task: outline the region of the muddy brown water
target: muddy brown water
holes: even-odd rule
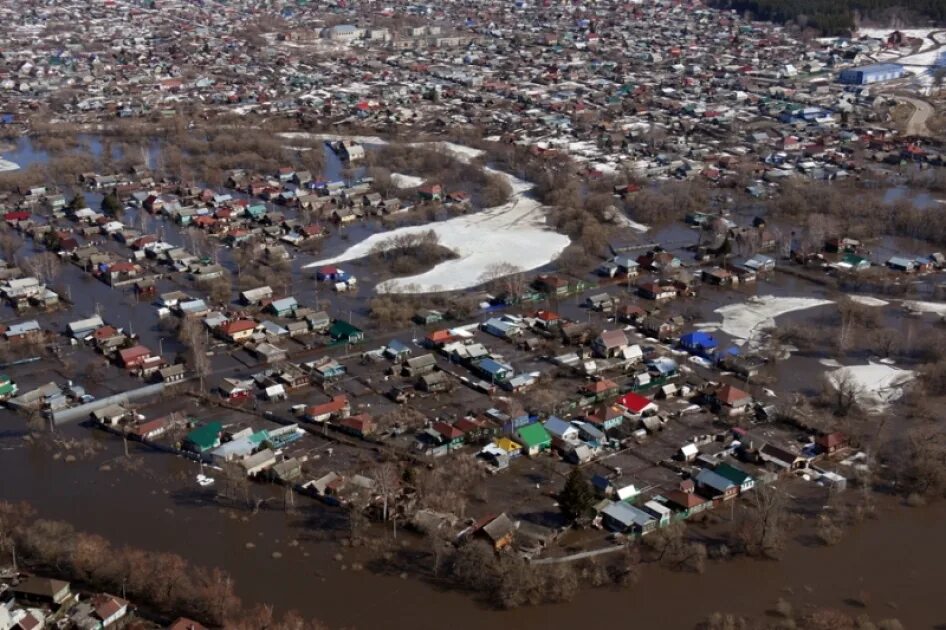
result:
[[[946,506],[941,504],[913,510],[882,500],[879,516],[856,527],[839,545],[828,548],[793,544],[779,563],[744,559],[710,564],[704,576],[647,567],[638,585],[628,589],[584,589],[572,603],[508,611],[495,611],[468,597],[416,580],[352,569],[352,563],[366,561],[359,553],[326,541],[325,533],[345,525],[339,513],[299,498],[297,514],[287,515],[281,508],[282,492],[273,491],[271,501],[256,515],[221,508],[213,502],[212,491],[195,488],[195,464],[172,456],[136,449],[133,454],[144,461],[140,471],[127,472],[115,463],[121,449],[114,439],[92,432],[106,447],[98,456],[69,463],[51,458],[49,451],[24,444],[18,419],[3,411],[0,440],[0,500],[29,500],[44,517],[66,520],[82,530],[101,534],[116,543],[181,554],[198,564],[224,567],[235,579],[237,591],[247,602],[260,601],[315,616],[334,627],[480,628],[495,624],[519,628],[566,628],[586,623],[589,616],[642,627],[689,628],[716,610],[761,617],[783,596],[798,607],[804,604],[830,605],[852,613],[865,612],[875,619],[897,617],[910,628],[940,627],[946,623],[946,607],[942,600],[944,545],[942,535]],[[76,435],[90,436],[88,431],[75,426]],[[866,599],[867,609],[855,602]]]

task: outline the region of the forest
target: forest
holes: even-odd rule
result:
[[[938,23],[946,22],[946,0],[843,0],[713,0],[712,4],[718,8],[731,9],[752,14],[755,18],[780,23],[794,23],[803,28],[812,28],[827,36],[849,35],[857,24],[868,23],[884,26],[894,26],[903,25],[918,26],[927,21]]]

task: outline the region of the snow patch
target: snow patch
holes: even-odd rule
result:
[[[392,183],[400,189],[415,188],[421,186],[425,180],[419,177],[397,173],[392,173],[391,176]]]
[[[888,306],[889,302],[881,299],[870,296],[854,295],[849,295],[848,297],[851,301],[865,306],[878,307]]]
[[[832,304],[830,300],[796,297],[777,297],[770,295],[751,298],[744,303],[729,304],[713,311],[724,317],[721,323],[710,322],[697,325],[704,330],[719,330],[739,340],[747,341],[763,329],[774,327],[776,317],[793,312]]]
[[[20,165],[14,162],[4,159],[0,158],[0,172],[4,172],[13,171],[20,169]]]
[[[571,239],[546,227],[547,208],[528,195],[533,188],[531,184],[507,173],[485,169],[506,177],[513,190],[513,197],[508,203],[479,212],[460,216],[442,222],[401,228],[373,235],[349,248],[342,254],[306,265],[308,268],[358,259],[368,255],[374,247],[398,236],[433,231],[438,235],[440,244],[457,254],[457,258],[442,263],[427,272],[407,277],[389,280],[376,286],[378,293],[424,293],[461,290],[481,284],[483,273],[492,266],[505,263],[524,271],[535,269],[553,261],[569,244]],[[460,151],[457,146],[437,142],[438,146],[464,159],[478,156],[480,152],[475,149]]]
[[[904,308],[910,311],[921,313],[933,313],[946,316],[946,303],[925,302],[919,301],[904,301],[903,304]]]
[[[845,380],[851,383],[855,389],[855,397],[859,403],[872,412],[880,412],[887,408],[890,403],[902,397],[904,386],[914,379],[914,374],[911,370],[901,369],[880,363],[871,362],[865,365],[842,367],[828,374],[828,379],[831,384],[836,387]]]

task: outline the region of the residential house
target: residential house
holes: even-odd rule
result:
[[[596,355],[605,358],[612,358],[619,355],[628,344],[627,336],[624,330],[620,329],[604,330],[592,343],[592,347]]]
[[[529,456],[534,456],[545,450],[550,449],[552,440],[551,436],[542,424],[538,423],[532,423],[517,429],[514,434],[515,438],[522,444],[523,453]]]
[[[702,493],[709,498],[714,499],[730,500],[736,497],[739,491],[739,486],[727,478],[707,468],[703,468],[694,479],[697,488]]]

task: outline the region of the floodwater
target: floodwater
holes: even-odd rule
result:
[[[195,463],[133,447],[133,457],[145,460],[141,470],[129,472],[116,463],[122,451],[114,439],[93,433],[107,448],[93,459],[68,463],[52,459],[48,451],[22,443],[20,420],[3,410],[4,431],[0,436],[0,500],[29,500],[44,517],[67,520],[80,529],[104,535],[116,543],[178,553],[199,564],[221,566],[235,578],[237,591],[245,600],[273,603],[280,611],[293,608],[336,627],[374,628],[394,625],[398,627],[476,629],[495,624],[525,629],[574,627],[585,622],[593,609],[596,619],[631,622],[638,627],[689,628],[716,610],[761,617],[783,596],[799,609],[804,603],[831,606],[852,613],[865,612],[875,619],[897,617],[909,628],[930,628],[946,623],[946,607],[941,606],[944,504],[912,510],[884,500],[878,518],[859,524],[839,545],[825,548],[794,541],[780,562],[738,559],[709,565],[705,575],[680,573],[647,567],[639,583],[628,589],[586,589],[572,603],[496,612],[463,594],[446,591],[425,582],[350,568],[364,557],[325,540],[324,535],[345,526],[339,512],[297,497],[297,512],[289,515],[282,510],[283,493],[273,490],[270,501],[256,514],[222,509],[213,503],[212,492],[192,487]],[[70,431],[90,432],[74,426]]]

